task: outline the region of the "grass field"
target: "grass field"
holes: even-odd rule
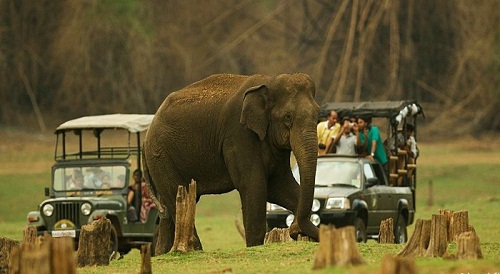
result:
[[[441,209],[460,210],[467,210],[469,214],[469,223],[474,226],[480,238],[482,251],[485,259],[476,261],[456,261],[439,258],[416,258],[418,273],[500,273],[500,168],[500,142],[495,136],[478,140],[466,138],[450,142],[419,142],[421,153],[418,165],[417,218],[429,219]],[[372,240],[365,244],[357,244],[366,264],[360,266],[336,267],[312,271],[318,243],[296,242],[273,244],[250,248],[246,248],[243,240],[236,230],[234,221],[241,218],[238,195],[235,191],[227,194],[202,197],[197,207],[196,223],[205,251],[186,254],[167,254],[152,258],[153,273],[219,273],[230,271],[237,273],[374,273],[379,271],[382,259],[385,254],[395,254],[402,249],[402,245],[381,245]],[[28,136],[24,132],[0,130],[0,136],[4,143],[0,147],[0,236],[20,240],[28,211],[35,210],[38,204],[44,199],[43,188],[49,185],[53,153],[53,136],[38,135]],[[112,261],[110,265],[105,267],[89,267],[78,269],[78,273],[138,273],[140,268],[140,253],[135,249],[120,261]],[[451,255],[456,253],[456,244],[450,244],[448,251]],[[409,229],[409,236],[413,231],[413,224]]]

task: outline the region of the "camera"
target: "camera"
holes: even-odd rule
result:
[[[318,147],[320,149],[326,149],[326,145],[324,144],[319,144]]]

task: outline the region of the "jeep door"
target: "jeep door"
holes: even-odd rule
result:
[[[387,181],[383,171],[383,167],[378,163],[365,163],[363,168],[366,182],[370,178],[376,177],[378,180],[378,184],[371,187],[365,190],[365,197],[368,207],[367,231],[369,235],[378,233],[381,221],[394,216],[393,196],[390,188],[387,184]]]

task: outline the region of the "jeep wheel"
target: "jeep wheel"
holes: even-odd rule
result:
[[[356,217],[354,221],[355,233],[355,237],[357,242],[363,242],[363,243],[367,242],[367,238],[366,227],[362,219],[358,217]]]
[[[394,228],[394,235],[395,243],[399,244],[403,244],[407,242],[407,228],[406,221],[403,215],[401,214],[399,214],[397,221]]]

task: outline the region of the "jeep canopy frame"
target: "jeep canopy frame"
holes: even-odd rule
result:
[[[62,161],[80,159],[101,159],[105,158],[112,159],[126,159],[133,155],[137,156],[137,166],[140,167],[141,160],[140,149],[141,143],[140,134],[147,130],[154,116],[150,114],[108,114],[106,115],[85,116],[65,122],[56,128],[55,134],[57,134],[54,159],[57,161]],[[101,132],[109,129],[120,129],[128,131],[128,141],[126,147],[115,146],[109,147],[105,147],[101,145]],[[83,150],[82,130],[91,130],[97,142],[95,148],[90,150]],[[78,135],[79,147],[77,152],[73,153],[67,152],[66,143],[66,135],[71,132]],[[137,143],[131,146],[131,135],[135,133]],[[61,140],[62,151],[58,152],[59,142]]]

